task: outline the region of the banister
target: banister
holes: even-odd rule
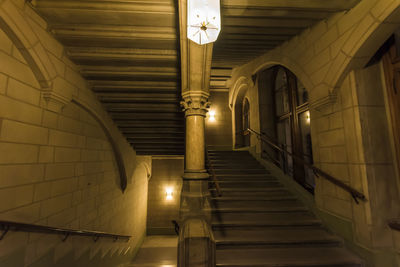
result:
[[[107,238],[111,238],[115,240],[122,239],[127,241],[132,237],[127,235],[122,235],[116,234],[97,231],[81,230],[70,229],[64,228],[60,228],[48,226],[32,224],[28,224],[24,223],[8,221],[0,221],[0,228],[3,232],[0,235],[0,242],[9,231],[28,232],[42,233],[57,234],[65,235],[62,241],[66,241],[69,236],[87,236],[92,237],[95,242],[101,237]]]
[[[205,146],[206,161],[207,161],[211,174],[213,182],[215,186],[218,196],[221,197],[222,195],[219,184],[218,179],[216,177],[214,169],[211,161],[209,156],[209,152],[207,146]]]
[[[246,131],[257,136],[261,140],[268,144],[272,147],[290,156],[295,159],[302,164],[312,170],[317,177],[321,176],[332,183],[346,191],[351,195],[357,204],[359,203],[358,200],[359,199],[363,201],[367,201],[367,200],[364,194],[360,192],[327,173],[311,164],[306,162],[302,158],[297,156],[276,144],[272,141],[266,136],[259,133],[250,128],[249,127]]]

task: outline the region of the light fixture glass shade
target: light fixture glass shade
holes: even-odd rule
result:
[[[221,29],[220,4],[220,0],[188,0],[187,33],[188,38],[193,41],[200,45],[215,42],[217,39]]]

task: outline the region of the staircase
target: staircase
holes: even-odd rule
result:
[[[212,182],[210,182],[213,209],[212,226],[217,248],[217,266],[236,266],[250,267],[254,266],[285,267],[358,267],[363,266],[362,261],[344,248],[341,239],[331,234],[321,225],[321,221],[303,205],[301,201],[292,194],[256,160],[246,151],[209,151],[209,157],[222,190],[222,197],[218,197]]]

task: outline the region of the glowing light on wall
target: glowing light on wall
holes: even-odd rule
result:
[[[215,111],[213,110],[211,110],[207,113],[209,113],[209,116],[208,121],[211,122],[215,122],[216,121],[215,116]]]
[[[306,121],[308,125],[310,122],[310,113],[308,110],[306,113]]]
[[[167,187],[165,191],[166,199],[168,201],[173,200],[173,188],[171,187]]]
[[[189,39],[201,45],[213,42],[215,42],[217,39],[221,29],[220,6],[220,0],[188,0],[187,11],[187,35]]]

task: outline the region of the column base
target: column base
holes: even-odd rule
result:
[[[205,169],[201,170],[185,170],[183,175],[182,178],[188,180],[205,180],[209,179],[209,175]]]
[[[178,249],[178,267],[215,267],[216,261],[215,250],[216,252],[215,242],[211,228],[209,224],[205,220],[198,218],[192,218],[184,221],[183,225],[181,226],[179,238]]]

